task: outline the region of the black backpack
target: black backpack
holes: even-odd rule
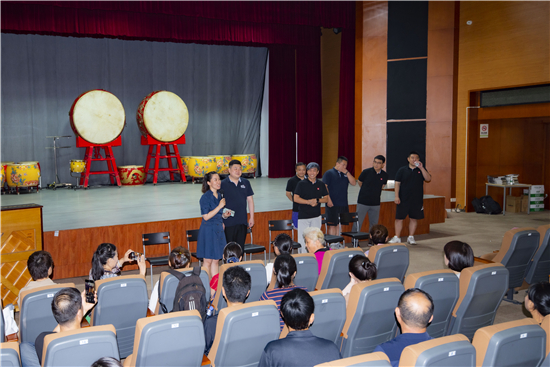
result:
[[[473,208],[474,209],[476,213],[481,213],[485,214],[486,213],[485,210],[482,205],[480,199],[476,198],[474,198],[471,203]]]
[[[186,276],[185,274],[171,269],[166,269],[169,273],[176,277],[179,281],[175,294],[172,312],[197,309],[201,315],[202,320],[205,320],[206,316],[207,301],[206,300],[206,290],[200,277],[201,269],[200,267],[194,267],[192,273]],[[164,313],[168,313],[166,306],[161,302],[160,291],[160,285],[159,288],[159,304]]]
[[[502,209],[498,203],[490,196],[484,196],[480,198],[481,204],[483,208],[487,214],[500,214],[502,213]]]

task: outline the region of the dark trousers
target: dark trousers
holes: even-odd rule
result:
[[[238,243],[241,247],[244,259],[244,246],[246,239],[248,225],[244,224],[240,225],[228,226],[225,227],[225,234],[227,243],[232,242],[232,241]]]

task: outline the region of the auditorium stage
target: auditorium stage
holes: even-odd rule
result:
[[[94,187],[87,190],[58,189],[54,191],[45,189],[37,193],[25,193],[18,195],[1,195],[1,206],[34,203],[43,205],[44,249],[52,253],[54,259],[64,259],[65,261],[56,261],[55,278],[66,278],[86,275],[89,270],[91,258],[94,250],[101,242],[110,242],[116,244],[121,254],[129,248],[141,250],[141,235],[145,233],[170,231],[172,240],[172,246],[187,245],[185,230],[199,229],[201,220],[200,215],[199,201],[201,194],[201,184],[194,184],[190,183],[161,183],[155,186],[149,184],[134,187],[126,186],[120,188],[112,186]],[[250,180],[254,193],[255,213],[254,242],[267,247],[269,242],[269,232],[266,225],[269,220],[291,219],[291,204],[285,194],[287,178],[258,178]],[[429,224],[434,223],[441,223],[445,221],[444,197],[425,195],[425,219],[419,222],[417,234],[429,233]],[[393,233],[393,219],[395,214],[394,193],[390,191],[383,191],[380,221]],[[360,186],[350,186],[348,195],[350,210],[354,210]],[[158,253],[155,248],[147,255],[154,255]],[[364,223],[363,229],[368,228],[368,223]],[[192,250],[196,247],[191,243]]]

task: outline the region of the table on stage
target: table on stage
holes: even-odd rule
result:
[[[486,183],[486,195],[488,195],[488,190],[489,186],[503,188],[503,208],[502,212],[504,216],[505,214],[506,202],[506,188],[507,188],[511,189],[509,190],[510,196],[512,192],[512,188],[528,188],[530,189],[532,185],[530,184],[502,184]],[[528,205],[527,212],[528,215],[530,211],[530,210]]]

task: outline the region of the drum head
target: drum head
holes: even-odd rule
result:
[[[122,104],[118,98],[109,92],[101,90],[92,90],[81,95],[75,102],[71,111],[71,122],[76,133],[85,140],[93,144],[105,144],[114,140],[121,134],[125,124],[125,112]]]
[[[143,113],[143,121],[146,129],[149,134],[158,141],[167,142],[175,141],[184,135],[188,125],[189,117],[189,113],[187,107],[181,98],[172,92],[165,91],[161,91],[152,95],[146,104]]]

